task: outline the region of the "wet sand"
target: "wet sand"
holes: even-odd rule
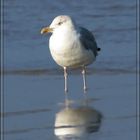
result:
[[[58,73],[54,75],[48,75],[45,73],[40,74],[34,73],[21,75],[23,74],[12,75],[14,74],[6,74],[5,77],[5,108],[4,106],[5,112],[4,116],[5,122],[5,138],[10,139],[20,139],[22,136],[22,139],[37,139],[41,137],[43,139],[55,139],[54,134],[54,127],[55,117],[56,113],[64,108],[65,95],[63,89],[63,75]],[[100,139],[123,139],[130,139],[135,138],[136,134],[136,100],[135,73],[120,73],[114,74],[110,72],[103,74],[97,73],[95,74],[89,74],[87,77],[89,89],[85,99],[82,87],[82,78],[80,74],[71,74],[69,77],[69,86],[68,99],[78,106],[82,106],[82,103],[86,100],[88,104],[91,108],[94,108],[101,113],[103,117],[101,125],[99,131],[94,134],[89,134],[91,138]]]

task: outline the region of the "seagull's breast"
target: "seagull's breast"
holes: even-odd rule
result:
[[[53,58],[56,62],[59,65],[63,67],[65,66],[68,67],[79,67],[83,65],[87,65],[91,63],[92,63],[95,58],[91,50],[85,50],[81,43],[79,38],[79,34],[76,33],[76,31],[72,31],[64,32],[60,31],[62,32],[54,32],[50,38],[49,42],[49,46],[51,54]]]

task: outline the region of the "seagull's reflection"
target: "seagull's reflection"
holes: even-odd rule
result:
[[[68,140],[73,139],[71,140],[78,139],[83,140],[83,139],[87,140],[89,138],[89,134],[95,132],[97,132],[99,129],[101,124],[102,116],[100,112],[89,106],[88,100],[85,99],[82,103],[83,104],[77,105],[80,107],[74,107],[70,100],[66,99],[65,102],[65,107],[56,114],[55,123],[55,128],[54,132],[58,139],[63,140]]]

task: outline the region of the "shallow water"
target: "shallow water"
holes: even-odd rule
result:
[[[91,0],[83,1],[85,0],[57,1],[40,0],[29,1],[13,0],[15,1],[5,0],[4,3],[4,113],[1,114],[4,116],[4,136],[5,140],[28,140],[49,139],[53,140],[58,139],[77,139],[116,140],[120,139],[127,140],[136,140],[136,1],[126,0],[120,0],[116,1],[110,0],[105,0],[99,1]],[[50,24],[53,18],[61,14],[67,14],[73,16],[78,23],[92,31],[94,34],[101,51],[98,56],[96,62],[90,66],[87,70],[88,75],[87,78],[89,90],[85,96],[83,92],[81,70],[69,70],[69,75],[68,84],[69,88],[68,97],[64,94],[63,87],[64,89],[63,70],[55,64],[51,57],[48,46],[48,40],[49,36],[44,36],[40,35],[40,29],[45,26]],[[55,126],[57,118],[59,123],[58,114],[63,118],[63,125]],[[66,109],[70,112],[70,116],[64,116],[60,114]],[[78,116],[81,121],[77,123],[75,116],[77,116],[77,112],[82,114]],[[88,116],[83,117],[86,113]],[[70,118],[65,120],[65,117]]]

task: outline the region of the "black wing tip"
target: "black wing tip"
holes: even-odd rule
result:
[[[101,48],[97,48],[97,51],[101,51]]]

